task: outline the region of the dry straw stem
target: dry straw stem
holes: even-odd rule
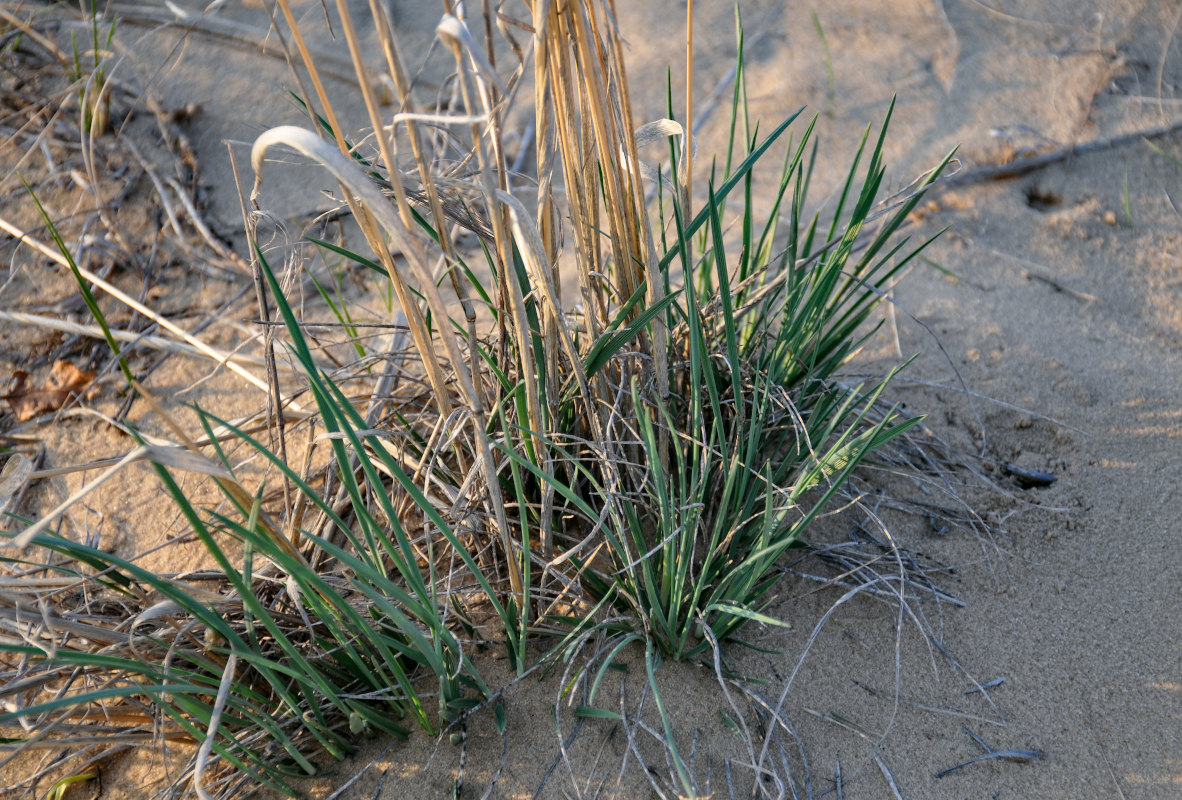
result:
[[[386,245],[368,208],[355,202],[352,194],[346,190],[344,196],[352,214],[391,280],[400,307],[424,366],[442,417],[451,417],[451,397],[431,343],[431,336],[421,312],[400,272],[394,263],[390,248]],[[380,122],[366,67],[363,63],[354,28],[346,4],[338,3],[357,76],[381,153],[387,165],[395,165],[392,132],[387,131]],[[317,63],[307,46],[286,0],[279,2],[305,65],[313,81],[319,102],[338,148],[343,155],[351,155],[336,114],[320,79]],[[421,279],[426,269],[426,255],[413,233],[413,216],[397,169],[392,166],[387,171],[402,222],[417,249],[406,254],[416,266],[416,278]],[[375,21],[383,32],[388,64],[394,76],[394,82],[406,101],[407,79],[392,44],[392,36],[384,16],[375,15]],[[475,410],[477,423],[482,430],[485,425],[480,407]],[[429,173],[424,173],[422,182],[434,192]],[[492,477],[486,461],[482,461],[486,479]],[[456,353],[449,350],[453,365],[462,363],[455,360]],[[309,112],[315,127],[315,116],[309,103]],[[466,314],[471,322],[471,309],[466,307]],[[440,226],[441,239],[447,238]]]
[[[631,296],[645,278],[641,265],[657,263],[643,200],[622,62],[622,45],[610,13],[574,3],[560,13],[552,4],[546,15],[536,8],[535,45],[538,53],[558,54],[552,59],[543,59],[545,80],[538,92],[554,97],[572,113],[557,114],[567,189],[576,222],[576,257],[586,308],[593,309],[590,330],[594,337],[607,326],[609,306]],[[560,371],[555,346],[564,340],[569,365],[578,364],[554,281],[545,277],[554,262],[553,244],[525,245],[520,221],[511,235],[512,217],[523,215],[505,204],[503,169],[494,169],[485,141],[500,142],[497,99],[506,90],[461,20],[447,14],[437,32],[456,57],[458,81],[468,114],[447,121],[472,127],[471,140],[494,241],[499,290],[516,344],[515,370],[522,379],[534,453],[547,451],[540,434],[544,427],[536,364],[547,363],[551,394]],[[424,253],[414,233],[409,201],[396,169],[387,170],[403,231],[373,197],[363,197],[353,184],[344,193],[371,246],[389,272],[445,418],[449,394],[435,373],[436,358],[431,340],[381,238],[369,220],[374,216],[407,259],[436,319],[447,319],[441,297],[436,294]],[[507,530],[485,430],[487,414],[482,397],[476,392],[475,363],[465,364],[452,337],[442,331],[439,336],[449,365],[459,379],[472,419],[478,454],[499,529]],[[521,285],[510,273],[514,240],[536,282],[556,290],[546,292],[543,351],[535,353]],[[382,160],[389,166],[394,162],[393,131],[382,126],[347,6],[337,3]],[[341,155],[351,157],[336,115],[297,27],[291,34],[304,59],[328,127]],[[614,273],[608,292],[601,289],[598,223],[600,191],[605,194],[604,213],[608,216]],[[419,152],[418,133],[411,128],[411,139],[441,241],[443,234],[430,166]],[[391,34],[378,16],[388,69],[401,93],[407,84]],[[606,443],[602,430],[607,408],[588,402],[595,442]],[[581,180],[585,163],[599,159],[604,185]],[[515,593],[521,588],[515,558],[508,561]],[[663,281],[648,280],[649,296],[660,299]],[[455,284],[471,330],[472,316],[462,291]],[[453,255],[444,244],[444,262],[454,277]],[[291,25],[295,17],[283,1],[278,4]],[[543,548],[549,554],[551,537],[547,519]],[[660,367],[667,357],[661,346],[653,354]],[[665,369],[657,369],[658,381],[667,392]],[[657,335],[663,335],[664,320],[657,320]],[[554,206],[547,196],[540,204],[541,209]],[[412,125],[416,118],[407,112],[403,119]],[[474,356],[474,340],[470,331],[469,350]],[[545,135],[539,137],[539,147],[545,149]],[[589,393],[581,380],[585,403]],[[543,221],[543,231],[555,227]]]
[[[451,413],[450,392],[446,391],[444,379],[435,359],[430,335],[422,316],[380,235],[366,206],[354,204],[347,192],[346,198],[371,247],[378,256],[391,279],[400,304],[436,395],[441,414],[446,417]],[[383,161],[391,167],[386,171],[395,194],[400,220],[408,233],[414,231],[413,216],[396,164],[392,135],[385,132],[351,17],[345,2],[338,0],[337,7],[341,17],[357,77]],[[342,154],[350,155],[334,111],[320,81],[314,64],[303,47],[303,39],[296,28],[293,33],[301,47],[301,54],[317,88],[318,95],[338,147]],[[426,259],[425,251],[419,250],[412,255],[416,258]],[[286,0],[280,0],[286,15],[291,20]],[[404,75],[395,83],[401,87],[407,82]],[[423,184],[432,186],[431,181],[425,176]],[[397,59],[388,62],[396,66]],[[421,279],[421,272],[415,277]]]
[[[599,338],[608,324],[610,307],[622,305],[645,282],[648,307],[656,307],[663,299],[664,286],[642,186],[621,37],[616,27],[613,4],[570,3],[562,5],[538,2],[533,6],[535,37],[535,103],[538,119],[539,194],[539,227],[543,235],[554,229],[553,150],[560,156],[572,232],[575,267],[582,296],[582,313],[591,342]],[[603,448],[608,496],[618,496],[622,490],[614,462],[628,460],[611,445],[606,429],[615,405],[605,401],[613,395],[606,371],[595,377],[594,396],[601,399],[586,409],[595,444]],[[653,318],[651,336],[641,332],[636,343],[639,350],[654,361],[659,398],[664,401],[669,394],[666,320],[660,314]],[[599,200],[602,194],[611,249],[612,273],[604,275]],[[666,461],[667,435],[662,430],[659,459]],[[554,264],[553,243],[542,239],[543,250]],[[556,329],[570,324],[562,317],[551,320]],[[619,386],[627,386],[627,377],[620,375]],[[586,169],[588,164],[599,164],[598,171]],[[566,367],[575,368],[581,358]]]
[[[426,154],[423,140],[417,122],[418,118],[428,122],[444,121],[440,115],[421,115],[416,113],[416,105],[410,90],[410,83],[384,6],[377,0],[370,0],[370,9],[378,32],[387,69],[396,90],[401,113],[396,114],[389,128],[384,126],[372,91],[363,89],[363,95],[383,163],[389,165],[388,175],[404,225],[411,228],[410,209],[407,192],[396,166],[395,138],[399,121],[405,123],[422,188],[442,250],[443,265],[451,279],[451,284],[462,304],[469,335],[469,349],[475,359],[475,312],[459,274],[459,259],[451,236],[446,234],[448,220],[434,180],[432,165]],[[347,7],[340,5],[353,62],[360,82],[364,83],[367,74]],[[403,308],[403,315],[417,313],[417,307]],[[441,411],[447,416],[446,395],[442,400]],[[394,267],[384,263],[388,272]]]
[[[482,108],[482,114],[476,116],[476,110],[487,95],[478,93],[473,72],[486,76],[495,75],[486,58],[476,50],[471,35],[464,24],[455,16],[447,13],[437,27],[436,34],[451,51],[456,60],[458,77],[464,104],[469,113],[472,146],[475,150],[481,185],[492,225],[501,291],[507,296],[513,323],[511,327],[515,337],[522,367],[530,371],[524,377],[530,428],[534,433],[534,446],[540,453],[544,444],[538,436],[544,428],[535,364],[540,363],[544,354],[534,352],[524,298],[520,282],[509,279],[509,269],[512,259],[505,217],[495,203],[498,190],[505,191],[504,169],[492,167],[484,130],[489,127],[492,138],[497,138],[500,132],[494,128],[495,118],[490,108]]]
[[[415,236],[403,226],[383,194],[350,159],[307,130],[290,126],[282,126],[266,132],[259,137],[252,148],[251,161],[257,178],[250,200],[256,205],[261,188],[266,149],[275,144],[284,144],[315,160],[329,170],[342,186],[356,198],[359,205],[364,206],[408,259],[436,320],[445,320],[449,318],[446,306],[430,273],[422,247]],[[479,445],[479,453],[499,531],[507,552],[512,552],[507,521],[496,468],[492,458],[492,449],[482,422],[484,418],[482,402],[455,338],[447,333],[441,333],[440,337],[453,370],[459,379],[471,412],[477,423],[472,426]],[[509,565],[513,593],[522,596],[523,587],[519,570],[511,559]],[[434,351],[429,348],[422,354],[424,362],[434,363]]]
[[[615,282],[610,289],[618,304],[631,297],[641,282],[652,276],[650,286],[657,283],[653,255],[655,251],[639,173],[628,165],[638,164],[622,49],[623,45],[608,5],[603,8],[604,20],[582,3],[571,3],[559,14],[557,4],[538,4],[551,11],[544,29],[551,39],[547,48],[537,48],[551,57],[547,83],[559,112],[553,113],[558,125],[558,150],[562,155],[566,191],[576,236],[575,253],[587,313],[597,312],[591,319],[590,335],[597,337],[607,323],[606,292],[593,288],[602,263],[596,226],[599,216],[599,199],[602,192]],[[602,168],[598,175],[584,173],[584,164],[598,162]],[[575,128],[581,119],[582,130]]]

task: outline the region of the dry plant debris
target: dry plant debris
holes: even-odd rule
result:
[[[8,402],[17,420],[23,422],[42,414],[58,411],[73,399],[83,396],[98,374],[94,371],[80,370],[70,361],[55,361],[50,374],[41,386],[36,386],[29,373],[23,370],[17,370],[12,373],[6,392],[1,398]]]

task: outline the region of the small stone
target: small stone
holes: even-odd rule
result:
[[[1114,226],[1117,224],[1117,217],[1114,211],[1109,210],[1104,212],[1103,216],[1103,220],[1107,225]]]

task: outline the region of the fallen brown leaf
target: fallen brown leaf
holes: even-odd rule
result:
[[[15,369],[10,379],[7,392],[3,397],[10,405],[17,420],[22,422],[39,415],[59,410],[73,397],[83,394],[96,377],[96,373],[78,369],[71,361],[56,361],[45,384],[40,387],[34,385],[28,372]]]

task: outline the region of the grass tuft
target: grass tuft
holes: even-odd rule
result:
[[[829,218],[809,211],[808,188],[817,155],[813,121],[794,114],[761,137],[747,110],[741,24],[727,158],[691,187],[693,141],[686,122],[667,119],[639,127],[632,118],[622,36],[609,3],[534,4],[530,20],[444,16],[436,34],[455,63],[449,107],[422,105],[381,4],[371,4],[385,73],[373,73],[347,2],[335,6],[371,125],[364,146],[349,141],[287,0],[277,1],[313,90],[299,95],[310,124],[265,131],[252,147],[251,264],[262,296],[278,314],[299,384],[268,382],[280,417],[298,393],[311,400],[304,422],[315,427],[300,467],[287,462],[286,438],[267,440],[197,408],[202,444],[194,442],[120,363],[134,388],[167,421],[178,445],[138,444],[215,567],[201,576],[163,575],[35,524],[14,536],[3,560],[11,571],[57,582],[52,598],[32,593],[6,610],[29,627],[21,638],[0,639],[0,654],[20,671],[0,719],[17,748],[54,736],[68,749],[84,724],[104,715],[103,735],[126,742],[145,734],[200,744],[173,786],[226,798],[257,782],[292,794],[292,776],[316,773],[321,756],[344,757],[365,732],[439,736],[493,696],[470,655],[472,642],[495,642],[518,674],[586,650],[593,640],[598,654],[570,684],[591,682],[578,716],[624,721],[626,714],[595,706],[597,687],[625,648],[640,649],[676,793],[699,792],[658,689],[656,675],[663,660],[705,662],[723,676],[723,649],[748,623],[785,624],[768,613],[785,552],[804,545],[811,525],[846,490],[857,468],[880,457],[921,421],[884,401],[895,371],[851,386],[840,373],[875,330],[874,313],[891,285],[924,248],[894,236],[947,159],[902,198],[881,199],[888,116],[875,137],[867,128]],[[314,286],[350,338],[347,367],[311,338],[260,240],[268,156],[281,147],[297,151],[330,173],[365,244],[308,239],[318,250],[379,273],[394,298],[382,346],[361,343],[360,318],[339,291]],[[506,119],[533,68],[534,184],[509,174]],[[249,484],[221,442],[229,440],[263,463],[284,492]],[[175,475],[180,470],[206,475],[222,490],[222,506],[198,508]],[[649,140],[667,143],[668,162],[652,168],[639,158]],[[529,30],[533,46],[496,53],[494,24],[507,42]],[[119,350],[81,272],[74,272],[117,358]],[[373,86],[393,86],[396,112],[382,109]],[[102,610],[78,621],[86,593],[96,593]],[[732,729],[749,730],[733,702]]]

